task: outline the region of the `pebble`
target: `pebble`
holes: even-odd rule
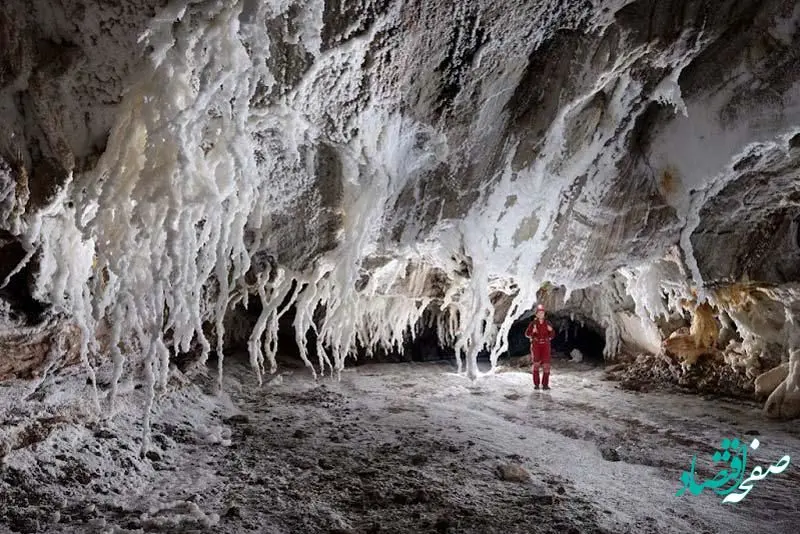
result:
[[[512,482],[526,482],[530,480],[530,474],[522,467],[516,464],[500,464],[497,469],[498,475],[501,480]]]
[[[603,447],[600,451],[602,456],[605,460],[613,462],[617,462],[621,460],[620,456],[616,449],[609,447]]]

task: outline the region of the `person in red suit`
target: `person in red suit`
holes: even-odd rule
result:
[[[540,386],[539,367],[541,366],[543,372],[541,382],[543,390],[549,390],[549,379],[551,364],[551,341],[555,336],[555,332],[552,326],[545,318],[545,309],[543,305],[539,304],[536,309],[536,316],[526,329],[525,336],[530,339],[530,344],[534,389],[538,390]]]

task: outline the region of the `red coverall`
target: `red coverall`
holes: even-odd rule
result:
[[[536,317],[529,325],[525,334],[531,341],[532,370],[534,386],[538,388],[540,384],[539,373],[540,364],[543,371],[542,378],[542,386],[549,389],[549,379],[551,364],[551,349],[550,342],[555,336],[555,332],[550,323],[545,320],[540,322]]]

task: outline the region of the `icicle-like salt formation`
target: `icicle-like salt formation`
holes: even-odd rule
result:
[[[435,325],[441,344],[455,346],[460,370],[477,377],[477,354],[488,344],[493,368],[508,345],[508,333],[516,317],[534,305],[540,281],[549,280],[573,290],[597,283],[617,267],[612,260],[592,277],[581,270],[590,247],[575,236],[566,219],[576,210],[595,228],[621,215],[603,207],[604,199],[614,186],[623,145],[649,101],[668,101],[692,117],[697,111],[683,100],[675,81],[700,44],[678,46],[662,55],[666,78],[649,94],[630,70],[653,52],[648,46],[636,46],[611,58],[608,66],[563,102],[542,138],[538,157],[519,168],[517,150],[528,150],[509,125],[508,103],[519,86],[532,53],[529,34],[505,70],[462,92],[481,103],[472,118],[466,116],[456,131],[416,122],[398,81],[415,73],[402,71],[409,49],[379,40],[393,34],[405,13],[399,3],[378,14],[361,32],[323,48],[324,1],[313,0],[296,7],[289,23],[288,3],[217,0],[200,3],[176,0],[158,14],[144,40],[152,49],[149,66],[135,74],[118,110],[117,121],[96,172],[65,188],[50,210],[39,213],[26,233],[27,261],[40,249],[43,255],[37,295],[75,316],[85,335],[82,355],[89,370],[88,349],[107,350],[114,365],[109,400],[113,405],[120,379],[130,366],[121,348],[129,340],[143,362],[149,392],[148,413],[157,391],[167,385],[170,353],[199,347],[201,365],[216,351],[222,380],[224,318],[232,303],[258,297],[262,311],[248,340],[250,360],[259,383],[276,368],[278,321],[294,305],[294,328],[302,359],[315,375],[337,374],[357,347],[400,347],[424,316]],[[286,231],[272,220],[306,202],[312,211],[324,209],[316,191],[322,145],[335,154],[337,197],[328,208],[341,217],[322,253],[309,254],[309,265],[272,264],[256,268],[256,255],[280,249],[272,234]],[[409,220],[400,237],[385,237],[403,192],[412,191],[415,203],[437,203],[419,183],[441,165],[455,173],[484,169],[477,197],[458,220]],[[628,289],[642,317],[665,315],[685,288],[665,286],[661,263],[627,270]],[[604,284],[593,314],[606,327],[608,356],[618,351],[621,333],[613,314],[618,288]],[[677,208],[688,221],[682,241],[691,273],[700,281],[688,242],[702,204],[681,198]],[[576,139],[575,120],[602,95],[602,117],[591,133]],[[462,46],[479,48],[472,68],[479,69],[495,51],[495,41],[479,46],[475,30]],[[448,278],[441,298],[431,299],[424,287],[434,271]],[[377,65],[376,42],[392,52],[389,64],[364,76],[364,64]],[[493,293],[505,293],[511,300],[507,314],[495,325]],[[309,361],[306,334],[316,333],[318,362]],[[496,166],[478,165],[498,139]],[[566,259],[557,257],[562,239],[575,244]],[[298,72],[287,75],[287,58],[297,51]],[[100,328],[108,332],[101,346],[88,344]],[[365,267],[365,259],[387,258],[382,267]],[[283,34],[269,27],[264,21],[284,21]],[[459,273],[461,260],[470,265],[469,273]]]
[[[145,40],[153,48],[151,68],[141,72],[123,98],[116,125],[93,178],[76,188],[77,210],[68,223],[42,213],[42,233],[34,226],[30,238],[46,251],[39,290],[76,316],[88,340],[103,321],[109,322],[107,347],[115,366],[109,399],[113,402],[126,363],[120,347],[126,336],[134,339],[144,359],[151,404],[157,388],[166,387],[170,351],[162,335],[169,330],[173,350],[187,351],[195,340],[201,348],[200,364],[216,349],[222,371],[223,318],[235,292],[248,292],[243,281],[263,236],[248,244],[245,230],[267,224],[274,197],[269,190],[270,174],[281,169],[255,157],[254,133],[270,130],[285,132],[286,156],[301,160],[300,145],[314,142],[321,135],[311,119],[325,107],[315,83],[330,68],[361,68],[368,41],[383,27],[378,19],[367,34],[328,51],[320,52],[322,2],[309,4],[296,39],[317,59],[298,85],[282,99],[255,110],[250,103],[273,87],[277,76],[268,69],[271,41],[261,21],[274,14],[270,3],[204,2],[202,11],[190,2],[173,2],[157,17]],[[260,382],[263,372],[274,372],[279,305],[289,292],[297,310],[295,326],[302,357],[308,366],[305,332],[316,329],[320,370],[342,371],[345,357],[357,344],[399,346],[409,328],[417,323],[428,305],[413,298],[383,296],[374,284],[353,292],[362,261],[372,250],[386,211],[408,182],[446,157],[446,144],[434,140],[431,151],[418,149],[418,132],[431,132],[402,118],[375,101],[353,120],[361,135],[338,148],[343,164],[343,223],[339,247],[306,272],[260,273],[255,284],[263,309],[249,342],[251,361]],[[555,201],[560,189],[554,188],[536,204],[541,219],[534,249],[496,262],[477,261],[468,284],[452,284],[441,306],[440,336],[466,356],[468,375],[475,377],[477,352],[497,333],[492,362],[504,348],[513,316],[526,308],[536,294],[529,283],[516,293],[511,312],[498,330],[492,325],[493,310],[488,298],[489,283],[499,272],[532,271],[544,249],[557,211],[540,209]],[[489,257],[490,239],[481,233],[488,210],[449,234],[452,243],[463,246],[469,258]],[[557,127],[547,140],[557,156],[564,133]],[[531,173],[542,190],[545,161]],[[322,324],[315,324],[312,316],[320,304],[326,310]],[[203,323],[215,324],[215,341],[205,338]],[[64,255],[66,243],[74,256]],[[565,187],[573,176],[560,179]],[[502,177],[509,185],[510,171]]]
[[[157,389],[167,386],[170,347],[165,344],[164,333],[170,331],[172,350],[187,351],[195,340],[201,348],[200,363],[205,363],[212,348],[218,353],[221,379],[225,314],[234,295],[251,290],[244,281],[264,236],[248,243],[245,230],[268,223],[271,208],[270,173],[281,169],[257,158],[253,134],[270,129],[295,133],[287,136],[289,155],[302,161],[299,144],[313,142],[319,133],[302,113],[313,113],[314,76],[325,74],[325,63],[361,67],[366,49],[359,44],[367,38],[353,39],[346,47],[319,54],[318,61],[295,90],[269,108],[251,109],[251,102],[276,82],[265,61],[270,52],[270,39],[261,22],[270,14],[270,5],[220,1],[203,4],[202,12],[189,3],[173,3],[159,16],[146,39],[153,49],[151,69],[142,73],[123,98],[117,122],[93,179],[81,185],[75,222],[51,229],[46,214],[42,214],[44,231],[32,237],[51,254],[62,254],[59,260],[45,258],[40,290],[57,304],[66,290],[65,305],[85,329],[87,341],[99,323],[110,322],[108,347],[115,366],[109,399],[113,402],[125,364],[119,344],[129,337],[135,340],[145,363],[144,369],[149,391],[148,413]],[[360,344],[400,344],[407,329],[417,323],[425,309],[415,299],[382,297],[369,287],[360,294],[353,292],[363,258],[372,250],[385,213],[407,182],[440,160],[442,153],[418,151],[418,127],[376,102],[356,119],[361,136],[339,150],[343,163],[343,210],[345,214],[339,247],[307,272],[291,272],[279,267],[276,272],[257,273],[256,289],[263,309],[249,342],[251,361],[260,381],[267,368],[274,373],[278,320],[284,311],[277,308],[289,292],[297,310],[295,324],[302,357],[308,366],[305,332],[317,330],[320,369],[343,370],[345,356]],[[322,2],[309,7],[309,20],[317,20],[316,32],[308,25],[300,38],[306,46],[319,37]],[[327,311],[321,325],[314,324],[313,315],[319,304]],[[215,341],[205,338],[203,323],[215,324]],[[63,246],[73,247],[74,260],[64,254]],[[92,247],[96,253],[96,264],[91,267]],[[145,424],[144,449],[149,438]]]

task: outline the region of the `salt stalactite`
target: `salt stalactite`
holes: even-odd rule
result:
[[[289,43],[303,47],[313,62],[294,87],[276,87],[279,73],[269,71],[273,44],[262,21],[282,15],[286,6],[268,2],[210,0],[206,2],[172,2],[158,15],[145,39],[152,49],[151,65],[137,74],[119,106],[118,118],[96,172],[82,183],[66,186],[77,207],[58,201],[54,212],[43,212],[25,237],[45,252],[38,291],[76,317],[88,339],[105,320],[109,323],[107,346],[113,362],[113,379],[108,399],[112,404],[127,362],[120,348],[130,335],[144,359],[150,406],[168,379],[170,350],[187,351],[197,342],[202,365],[215,349],[222,381],[224,318],[233,300],[255,290],[263,308],[247,345],[258,382],[276,369],[278,319],[293,304],[295,333],[302,360],[318,375],[308,356],[307,332],[316,333],[319,374],[338,374],[357,346],[400,347],[427,311],[434,312],[440,343],[456,346],[459,370],[478,376],[477,354],[489,343],[492,368],[508,346],[507,335],[517,315],[533,305],[542,278],[569,285],[575,265],[552,266],[565,214],[576,200],[573,186],[579,177],[590,175],[591,201],[602,197],[613,184],[593,168],[613,168],[618,154],[608,148],[613,138],[626,138],[636,121],[616,121],[649,98],[682,103],[674,85],[677,70],[651,95],[642,95],[643,86],[626,73],[649,52],[644,46],[622,55],[592,85],[563,106],[542,141],[541,157],[524,169],[515,169],[516,140],[508,140],[502,169],[482,186],[481,197],[459,225],[440,220],[430,237],[437,251],[401,251],[384,273],[356,291],[366,257],[382,253],[378,236],[402,190],[448,158],[469,157],[469,147],[454,155],[445,136],[400,115],[391,89],[364,99],[363,107],[327,132],[323,126],[339,103],[361,99],[350,72],[362,73],[372,38],[388,28],[399,6],[374,21],[365,32],[322,52],[323,1],[304,3]],[[315,146],[325,142],[341,161],[341,223],[334,247],[300,272],[281,268],[258,274],[255,286],[244,280],[253,267],[253,255],[270,249],[270,218],[280,198],[271,189],[283,172],[277,156],[305,169]],[[601,92],[609,98],[606,113],[614,127],[600,127],[578,152],[567,151],[570,120]],[[444,267],[456,251],[473,262],[468,280],[452,274],[442,301],[427,300],[421,287],[430,271],[425,267],[405,279],[407,263]],[[486,103],[472,129],[493,125],[492,137],[508,117],[500,118],[519,80],[509,76],[486,86],[479,98]],[[643,313],[663,314],[656,268],[649,268],[635,289]],[[607,355],[618,350],[620,333],[613,318],[613,288],[606,288],[595,315],[606,318]],[[497,327],[490,292],[511,294],[511,308]],[[280,149],[256,157],[257,135],[273,131]],[[203,326],[215,325],[215,339],[207,339]],[[251,108],[272,93],[285,95]],[[163,332],[171,332],[171,347],[165,343]],[[403,294],[390,293],[396,283]]]
[[[496,368],[499,356],[508,350],[508,335],[511,328],[516,320],[522,312],[531,307],[536,295],[536,289],[534,284],[523,284],[520,288],[518,293],[514,296],[510,308],[497,332],[497,336],[490,356],[490,360],[492,368]]]
[[[313,366],[308,358],[308,352],[306,334],[309,330],[313,330],[318,339],[316,349],[320,371],[324,376],[324,371],[327,357],[320,340],[313,319],[315,308],[318,302],[317,296],[318,292],[317,287],[319,280],[324,274],[315,269],[313,276],[303,280],[298,280],[298,284],[302,284],[303,288],[298,291],[295,305],[296,313],[293,325],[295,333],[295,340],[300,351],[300,357],[312,371],[316,380],[316,373]]]
[[[511,170],[515,146],[509,144],[505,168],[486,190],[490,191],[483,202],[478,202],[464,222],[470,236],[484,236],[487,228],[492,228],[494,244],[490,246],[491,238],[481,242],[472,237],[467,249],[481,266],[480,280],[472,285],[475,290],[484,282],[513,274],[521,289],[517,289],[508,316],[497,330],[500,339],[488,340],[493,343],[491,360],[494,367],[500,353],[505,350],[507,333],[516,314],[532,305],[538,285],[535,275],[566,286],[571,290],[583,287],[573,282],[575,264],[560,266],[551,261],[552,249],[557,248],[565,211],[571,208],[575,194],[572,187],[578,177],[588,174],[593,177],[587,186],[592,188],[592,197],[601,199],[612,185],[606,176],[591,170],[606,167],[612,168],[617,154],[608,148],[609,141],[621,133],[613,129],[599,129],[581,150],[570,154],[567,150],[569,121],[578,113],[601,91],[611,95],[605,113],[611,116],[624,116],[641,104],[642,98],[663,98],[664,94],[642,95],[643,86],[628,74],[631,66],[649,53],[646,47],[639,47],[621,55],[608,70],[599,76],[595,85],[563,105],[544,138],[541,154],[529,167],[516,171]],[[621,333],[608,302],[598,303],[597,316],[604,318],[607,338],[606,355],[612,357],[619,350]],[[460,307],[468,314],[461,335],[471,340],[479,329],[487,301],[467,300],[471,305]],[[634,126],[634,121],[626,121],[620,127],[629,132]],[[681,53],[677,50],[675,60],[681,59]]]
[[[109,342],[115,366],[111,397],[115,395],[123,364],[116,349],[127,334],[136,339],[143,354],[149,394],[147,409],[148,415],[157,389],[167,384],[169,351],[163,342],[163,331],[172,330],[174,349],[185,349],[193,338],[200,342],[203,363],[212,346],[203,333],[202,324],[210,320],[216,324],[216,348],[222,364],[223,317],[232,293],[249,269],[250,258],[244,243],[245,226],[261,182],[251,146],[251,131],[248,124],[249,106],[259,80],[268,78],[262,57],[251,57],[242,38],[254,38],[240,22],[244,3],[204,2],[202,15],[193,11],[194,24],[184,20],[194,5],[173,3],[156,19],[147,40],[153,48],[152,68],[142,73],[120,103],[119,117],[93,179],[83,185],[87,195],[80,199],[82,231],[96,242],[97,274],[93,281],[93,318],[123,319],[124,329],[112,324]],[[84,324],[90,324],[88,310],[79,310],[71,309]],[[147,448],[149,425],[144,427],[143,451]],[[74,286],[85,287],[89,272]],[[262,46],[268,36],[260,34]],[[108,273],[108,284],[100,273]]]
[[[281,269],[273,283],[265,282],[259,284],[258,293],[262,307],[262,310],[250,337],[248,344],[251,365],[256,373],[259,385],[263,384],[264,364],[264,352],[262,347],[266,345],[267,351],[266,357],[270,364],[270,373],[274,373],[277,366],[275,358],[277,350],[277,332],[279,316],[277,309],[292,288],[292,280],[286,278],[285,274]],[[269,293],[266,291],[269,285]],[[266,334],[267,339],[263,339]],[[259,277],[263,276],[263,272]]]
[[[415,299],[409,297],[388,299],[377,294],[373,284],[369,284],[360,293],[354,290],[360,275],[363,258],[370,251],[385,214],[385,206],[393,204],[406,182],[431,163],[411,157],[418,129],[398,117],[367,113],[362,116],[360,130],[364,133],[358,152],[370,154],[370,161],[383,163],[366,174],[361,171],[350,151],[343,151],[346,181],[343,196],[345,218],[339,247],[319,262],[316,272],[297,298],[298,314],[294,320],[302,355],[306,354],[304,334],[311,328],[316,329],[319,343],[324,343],[333,358],[331,363],[326,354],[320,363],[331,364],[338,374],[343,369],[345,356],[353,351],[359,340],[368,345],[383,341],[398,345],[402,343],[404,332],[418,320],[424,310],[419,308]],[[318,304],[325,307],[325,316],[320,325],[314,325],[311,319]]]
[[[605,359],[612,360],[619,354],[622,342],[622,331],[616,319],[614,309],[611,303],[613,299],[607,293],[611,290],[604,283],[602,293],[596,304],[597,310],[594,315],[601,318],[601,324],[605,329],[605,345],[603,353]]]
[[[92,272],[92,255],[93,243],[91,239],[86,239],[76,225],[77,215],[75,207],[65,199],[71,182],[71,176],[66,185],[59,191],[51,205],[36,214],[27,229],[23,243],[29,250],[18,268],[19,270],[35,252],[39,251],[39,271],[37,275],[34,297],[51,303],[56,313],[70,314],[74,316],[81,331],[80,358],[91,380],[93,399],[96,409],[100,408],[94,369],[89,360],[89,341],[94,338],[94,324],[91,320],[91,301],[89,289],[86,283]]]

